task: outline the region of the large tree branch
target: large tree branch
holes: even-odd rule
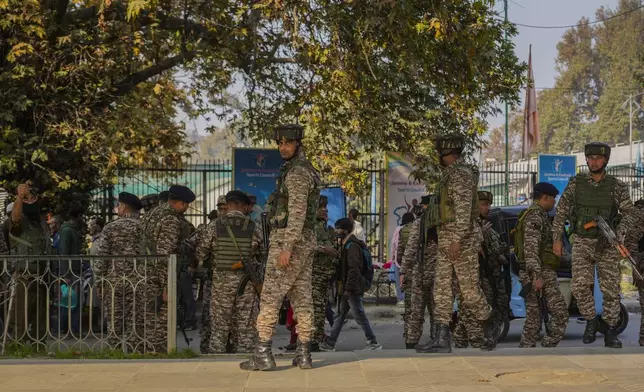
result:
[[[102,110],[117,98],[125,95],[132,91],[137,85],[147,80],[194,58],[196,54],[195,50],[188,52],[184,52],[178,55],[163,60],[147,68],[128,76],[119,82],[115,83],[110,96],[101,100],[94,105],[94,109],[97,111]]]

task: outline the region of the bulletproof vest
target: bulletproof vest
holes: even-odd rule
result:
[[[268,217],[272,227],[279,228],[283,228],[287,227],[288,221],[288,190],[284,184],[285,179],[289,171],[296,167],[301,166],[310,171],[313,176],[314,182],[313,189],[309,192],[307,202],[307,209],[305,215],[305,219],[304,228],[313,230],[317,219],[317,213],[320,191],[320,179],[314,167],[307,160],[296,158],[283,165],[280,171],[280,176],[277,181],[277,190],[271,194],[268,201],[269,206]]]
[[[37,256],[50,254],[50,249],[49,231],[42,222],[34,222],[24,216],[21,222],[22,230],[20,237],[14,236],[9,230],[9,239],[10,253],[13,255]],[[40,273],[44,272],[47,262],[45,261],[37,261],[19,260],[16,266],[16,270],[20,272],[27,271],[30,273]]]
[[[456,214],[454,208],[453,201],[448,196],[448,191],[445,178],[440,184],[439,199],[439,223],[444,224],[456,221]],[[472,207],[471,211],[470,222],[474,221],[478,215],[478,193],[477,195],[479,171],[468,165],[460,163],[456,163],[455,169],[457,167],[467,168],[472,174],[473,178],[472,201]]]
[[[405,248],[407,243],[408,242],[411,230],[412,224],[410,223],[402,227],[399,234],[399,243],[402,244],[403,248]]]
[[[574,207],[575,215],[575,233],[585,238],[598,238],[600,234],[596,226],[585,230],[584,226],[595,219],[595,216],[601,216],[614,228],[617,212],[617,208],[615,204],[614,190],[618,180],[612,176],[606,175],[604,179],[596,185],[591,184],[588,180],[586,175],[579,175],[575,177],[576,182],[575,203]]]
[[[333,240],[331,231],[326,227],[326,222],[322,221],[318,221],[316,227],[316,235],[318,246],[326,245],[331,244]],[[315,257],[317,263],[326,263],[330,261],[330,257],[321,252],[317,252]]]
[[[247,216],[234,216],[226,215],[217,220],[216,224],[217,240],[217,247],[215,253],[215,260],[216,268],[222,270],[231,270],[233,266],[243,260],[249,261],[252,249],[252,241],[255,230],[255,223]]]
[[[520,214],[518,222],[513,232],[514,248],[514,252],[517,257],[520,270],[526,271],[525,252],[525,217],[530,213],[541,213],[541,208],[536,204],[532,204],[531,206]],[[540,259],[543,266],[552,270],[558,269],[560,265],[560,258],[552,252],[553,244],[551,230],[544,230],[541,234],[541,246],[539,250]]]

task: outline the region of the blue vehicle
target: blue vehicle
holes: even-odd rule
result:
[[[509,266],[503,266],[502,274],[505,281],[506,290],[509,294],[510,313],[499,330],[498,341],[502,341],[506,336],[509,330],[511,320],[527,317],[524,299],[519,294],[522,288],[519,278],[519,267],[515,256],[512,252],[513,244],[511,233],[518,220],[519,213],[527,208],[527,206],[521,206],[494,207],[490,211],[489,219],[495,231],[500,234],[501,238],[508,246],[506,257],[509,261]],[[572,246],[564,234],[563,241],[566,254],[562,258],[560,268],[557,272],[561,288],[567,303],[571,316],[580,315],[574,299],[570,293],[569,286],[571,278],[571,262]],[[596,270],[593,290],[596,310],[600,323],[599,330],[602,334],[606,329],[606,325],[601,318],[603,299],[603,295],[600,290]],[[619,335],[627,328],[629,320],[628,312],[625,306],[621,303],[619,323],[616,329]],[[457,317],[457,306],[455,302],[455,317]],[[550,216],[554,218],[554,210],[550,212]],[[548,327],[547,319],[545,320],[546,330]]]

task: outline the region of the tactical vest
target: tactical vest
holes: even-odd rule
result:
[[[456,215],[453,202],[448,196],[447,179],[446,177],[440,184],[439,199],[439,224],[444,224],[456,221]],[[470,222],[474,221],[478,215],[478,196],[477,192],[478,186],[478,178],[479,174],[478,170],[474,170],[471,166],[460,163],[456,163],[454,168],[459,167],[466,168],[471,171],[473,178],[472,201],[472,207],[471,211]]]
[[[252,249],[252,241],[255,230],[255,223],[247,216],[226,215],[217,220],[216,224],[217,240],[217,247],[215,253],[215,260],[216,268],[220,270],[231,270],[233,266],[243,260],[250,261]]]
[[[296,158],[284,164],[280,170],[280,176],[277,181],[277,189],[269,196],[268,203],[269,206],[268,215],[269,220],[273,228],[283,228],[287,227],[288,221],[288,190],[284,184],[285,179],[289,171],[295,167],[302,166],[312,174],[314,183],[313,188],[308,194],[307,207],[305,218],[304,228],[313,230],[317,219],[317,213],[320,191],[320,179],[314,167],[307,160]]]
[[[596,185],[591,184],[588,180],[587,175],[579,175],[575,177],[576,182],[575,201],[574,209],[575,217],[575,233],[585,238],[598,238],[600,234],[596,226],[585,230],[584,226],[595,219],[595,216],[601,216],[614,228],[617,211],[615,203],[614,190],[617,184],[617,179],[612,176],[606,175],[604,179]]]
[[[35,256],[40,256],[49,254],[51,249],[50,246],[48,231],[45,227],[42,222],[34,222],[24,217],[20,223],[22,228],[20,237],[14,236],[9,230],[9,240],[10,252],[12,255]],[[16,263],[16,270],[19,272],[28,272],[34,274],[38,273],[41,274],[45,271],[47,261],[31,261],[22,259]]]
[[[526,271],[525,252],[525,217],[530,213],[541,213],[541,207],[536,204],[532,204],[529,208],[525,210],[520,214],[518,222],[512,233],[514,242],[514,252],[517,257],[520,270]],[[551,231],[549,230],[541,233],[541,246],[539,250],[539,255],[542,266],[549,269],[554,270],[558,269],[560,265],[560,258],[554,254],[552,250],[553,246]]]
[[[401,244],[403,248],[403,250],[406,246],[410,235],[412,224],[407,224],[401,228],[399,235],[399,244]]]

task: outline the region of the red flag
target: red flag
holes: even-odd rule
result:
[[[526,93],[524,116],[523,148],[522,153],[523,157],[529,156],[532,151],[539,143],[540,137],[537,105],[536,92],[531,57],[531,44],[528,65],[528,84]]]

